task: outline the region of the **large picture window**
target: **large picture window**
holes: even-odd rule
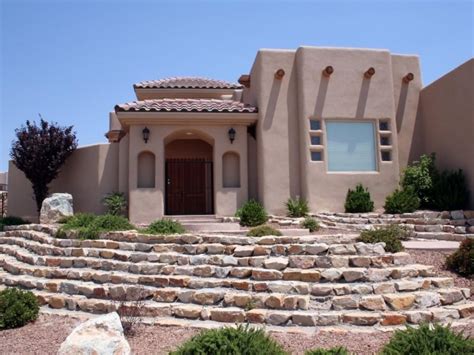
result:
[[[376,162],[376,154],[374,126],[373,122],[349,122],[327,121],[325,125],[326,126],[327,142],[328,170],[337,172],[352,171],[374,171],[377,169]]]

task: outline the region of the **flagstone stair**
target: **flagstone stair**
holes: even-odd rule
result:
[[[414,264],[407,253],[386,253],[382,244],[354,243],[354,235],[320,236],[289,236],[256,238],[224,235],[190,234],[167,236],[154,236],[128,232],[106,233],[96,240],[60,239],[54,237],[55,227],[37,225],[8,227],[6,232],[0,234],[0,285],[20,287],[31,290],[45,307],[95,313],[105,313],[114,310],[121,304],[127,307],[140,307],[144,316],[165,319],[173,318],[228,323],[245,322],[281,326],[394,326],[408,323],[417,324],[423,321],[436,321],[471,320],[474,310],[469,289],[454,287],[452,278],[436,276],[431,266]]]

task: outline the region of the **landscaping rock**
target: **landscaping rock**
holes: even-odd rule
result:
[[[109,314],[92,319],[76,327],[61,345],[57,355],[82,354],[87,355],[91,354],[110,355],[127,355],[132,353],[129,345],[123,334],[123,329],[118,314],[114,312]]]
[[[40,213],[40,223],[45,224],[51,224],[56,223],[63,218],[73,215],[73,199],[71,194],[65,193],[54,193],[43,201]]]

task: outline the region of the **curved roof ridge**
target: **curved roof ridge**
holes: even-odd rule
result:
[[[142,81],[138,83],[134,84],[134,88],[147,88],[170,89],[239,89],[243,87],[240,84],[229,82],[222,80],[213,79],[204,77],[186,76],[178,76],[176,77],[172,77],[155,80]]]

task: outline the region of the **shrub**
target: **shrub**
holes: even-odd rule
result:
[[[0,231],[3,231],[4,227],[4,226],[17,225],[29,224],[30,222],[19,217],[13,216],[7,216],[5,217],[0,217]]]
[[[266,236],[270,235],[277,236],[281,236],[282,234],[281,232],[268,225],[263,225],[251,229],[247,234],[247,236],[258,237]]]
[[[29,322],[37,319],[39,310],[39,305],[37,300],[33,293],[29,291],[23,291],[16,288],[8,288],[0,292],[0,329],[6,329],[20,327]]]
[[[435,178],[433,186],[432,199],[432,208],[439,210],[452,210],[463,209],[467,206],[469,199],[469,189],[468,191],[465,175],[461,169],[457,171],[444,171]]]
[[[146,229],[145,228],[142,232],[150,234],[162,234],[160,235],[169,234],[180,234],[185,233],[185,229],[179,221],[168,219],[163,219],[152,222]]]
[[[452,331],[449,326],[445,327],[438,324],[433,325],[423,324],[418,328],[408,327],[404,330],[397,330],[394,334],[389,342],[384,347],[381,352],[382,355],[394,355],[431,354],[455,355],[462,354],[474,354],[474,339],[470,339]]]
[[[393,214],[408,213],[416,211],[420,206],[420,200],[414,191],[413,187],[409,187],[401,190],[397,189],[390,195],[386,197],[384,208],[386,213]]]
[[[459,274],[466,277],[472,277],[474,274],[474,239],[468,238],[463,241],[455,252],[446,258],[446,267],[450,270]]]
[[[349,353],[346,348],[342,347],[333,347],[335,348],[326,349],[320,348],[309,350],[305,352],[305,355],[349,355]]]
[[[265,334],[264,330],[240,325],[235,328],[226,327],[218,329],[213,329],[204,331],[193,337],[182,345],[175,351],[170,354],[176,355],[187,355],[202,354],[225,355],[229,354],[236,355],[282,355],[287,354],[279,344],[267,335]]]
[[[285,205],[287,209],[287,215],[290,217],[303,217],[307,215],[309,211],[309,209],[307,201],[298,197],[295,199],[289,198],[285,204]]]
[[[404,170],[401,180],[401,184],[404,189],[410,188],[411,187],[420,199],[421,208],[430,208],[432,204],[433,191],[434,181],[438,173],[435,164],[435,160],[436,156],[433,152],[431,155],[422,155],[419,161],[415,161]]]
[[[315,219],[311,217],[307,217],[301,222],[301,226],[310,230],[310,232],[314,232],[320,229],[320,227],[319,222]]]
[[[80,239],[97,239],[101,232],[127,230],[136,228],[123,216],[105,215],[96,216],[91,214],[83,213],[79,213],[67,219],[63,225],[61,226],[56,234],[56,238],[63,238],[67,237],[67,231],[75,231]]]
[[[401,241],[409,238],[409,231],[405,228],[401,227],[397,225],[391,225],[386,227],[382,227],[374,230],[369,230],[363,231],[357,239],[357,241],[367,243],[376,243],[383,242],[386,244],[385,249],[388,252],[395,253],[403,250],[403,247]]]
[[[107,212],[107,214],[114,215],[122,215],[126,209],[127,205],[127,202],[124,194],[119,192],[115,192],[108,194],[102,199],[103,203],[106,208]]]
[[[362,184],[358,184],[354,190],[349,189],[346,196],[345,207],[345,212],[352,213],[362,213],[369,212],[373,211],[374,207],[374,203],[371,199],[368,189],[363,187]]]
[[[247,226],[252,227],[260,225],[265,223],[268,219],[267,213],[262,205],[258,202],[254,200],[249,200],[237,211],[236,216],[240,218],[240,224],[243,226]]]

